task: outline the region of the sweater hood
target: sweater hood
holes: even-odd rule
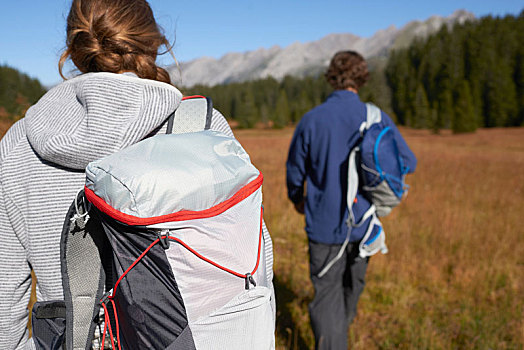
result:
[[[160,126],[179,105],[182,98],[181,92],[171,85],[156,81],[139,78],[132,74],[118,74],[101,72],[84,74],[60,84],[50,90],[33,106],[26,113],[25,120],[27,137],[35,152],[43,159],[67,168],[84,170],[89,162],[106,156],[141,140]]]

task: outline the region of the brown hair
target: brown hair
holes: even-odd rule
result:
[[[165,44],[166,50],[171,52],[171,47],[156,22],[152,10],[146,0],[73,0],[67,20],[67,31],[66,48],[59,60],[59,71],[62,78],[66,79],[62,73],[63,65],[69,57],[81,73],[96,72],[105,72],[120,73],[128,71],[135,73],[137,77],[171,83],[168,72],[156,65],[156,59],[159,47]]]
[[[354,51],[340,51],[335,54],[331,60],[329,67],[325,75],[328,82],[334,89],[339,90],[350,88],[357,90],[367,82],[369,75],[366,62],[360,54]]]

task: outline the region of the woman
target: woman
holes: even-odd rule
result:
[[[88,163],[135,143],[152,134],[165,132],[167,117],[179,106],[182,95],[171,83],[169,74],[155,63],[159,48],[164,45],[169,52],[170,46],[158,27],[148,3],[144,0],[73,0],[67,22],[67,47],[59,61],[60,75],[66,59],[70,59],[82,74],[55,87],[45,94],[38,103],[29,109],[25,117],[12,126],[0,143],[0,342],[2,349],[33,348],[26,328],[31,285],[31,268],[37,277],[37,299],[42,301],[63,299],[60,265],[59,244],[65,214],[72,200],[85,181],[84,169]],[[233,135],[225,119],[218,111],[214,110],[210,129]]]

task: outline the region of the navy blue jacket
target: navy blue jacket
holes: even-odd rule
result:
[[[366,106],[355,93],[345,90],[335,90],[325,102],[305,114],[297,126],[290,146],[287,164],[287,177],[288,197],[294,203],[300,203],[304,198],[304,183],[307,184],[305,203],[306,229],[309,239],[315,242],[327,244],[340,244],[344,242],[348,231],[346,221],[348,213],[346,200],[347,188],[348,156],[351,150],[359,141],[359,127],[366,119]],[[357,222],[369,207],[370,203],[359,190],[357,194],[357,202],[354,207]],[[399,147],[412,154],[393,122],[383,111],[382,119],[386,126],[390,126],[394,131]],[[351,229],[350,242],[362,240],[368,225],[368,222],[360,227]],[[415,156],[405,165],[414,170],[416,165]]]

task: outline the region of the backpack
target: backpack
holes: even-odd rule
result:
[[[379,251],[386,255],[387,249],[385,241],[385,234],[382,224],[378,218],[388,215],[394,207],[398,205],[406,194],[409,187],[404,181],[406,174],[415,171],[404,164],[404,159],[411,159],[415,157],[409,150],[402,154],[398,138],[401,134],[395,135],[393,127],[383,124],[381,110],[371,103],[366,103],[367,116],[366,121],[362,123],[359,129],[360,137],[359,144],[351,150],[348,162],[348,190],[347,195],[348,217],[347,223],[349,228],[361,226],[367,219],[371,218],[368,229],[360,243],[360,257],[372,256]],[[372,205],[358,222],[355,218],[353,207],[359,186]]]
[[[416,161],[414,156],[409,149],[403,150],[399,145],[400,134],[395,134],[394,129],[383,122],[381,110],[371,103],[366,103],[366,119],[359,127],[360,138],[357,146],[351,149],[348,159],[347,199],[348,217],[347,222],[348,234],[338,254],[326,264],[317,276],[321,277],[327,273],[333,264],[341,258],[346,247],[349,243],[351,228],[360,227],[369,221],[367,229],[359,244],[359,257],[365,258],[373,255],[380,251],[385,255],[388,251],[385,232],[379,218],[388,215],[394,207],[398,205],[407,194],[408,186],[404,181],[406,174],[411,173],[416,169],[410,168],[405,164],[404,159]],[[354,207],[359,187],[371,204],[358,221],[355,216]]]
[[[153,136],[88,165],[86,169],[86,184],[71,206],[64,225],[61,246],[62,275],[65,299],[61,307],[56,303],[48,307],[47,314],[58,316],[62,336],[51,338],[48,332],[34,341],[44,349],[77,349],[106,348],[110,344],[113,349],[274,349],[275,302],[272,281],[272,253],[271,240],[263,222],[262,191],[263,175],[251,164],[249,156],[235,139],[209,129],[212,109],[210,99],[195,97],[183,101],[168,123],[168,134]],[[55,321],[39,308],[47,307],[41,303],[34,316],[49,322]],[[100,305],[102,306],[103,322],[99,321]]]

